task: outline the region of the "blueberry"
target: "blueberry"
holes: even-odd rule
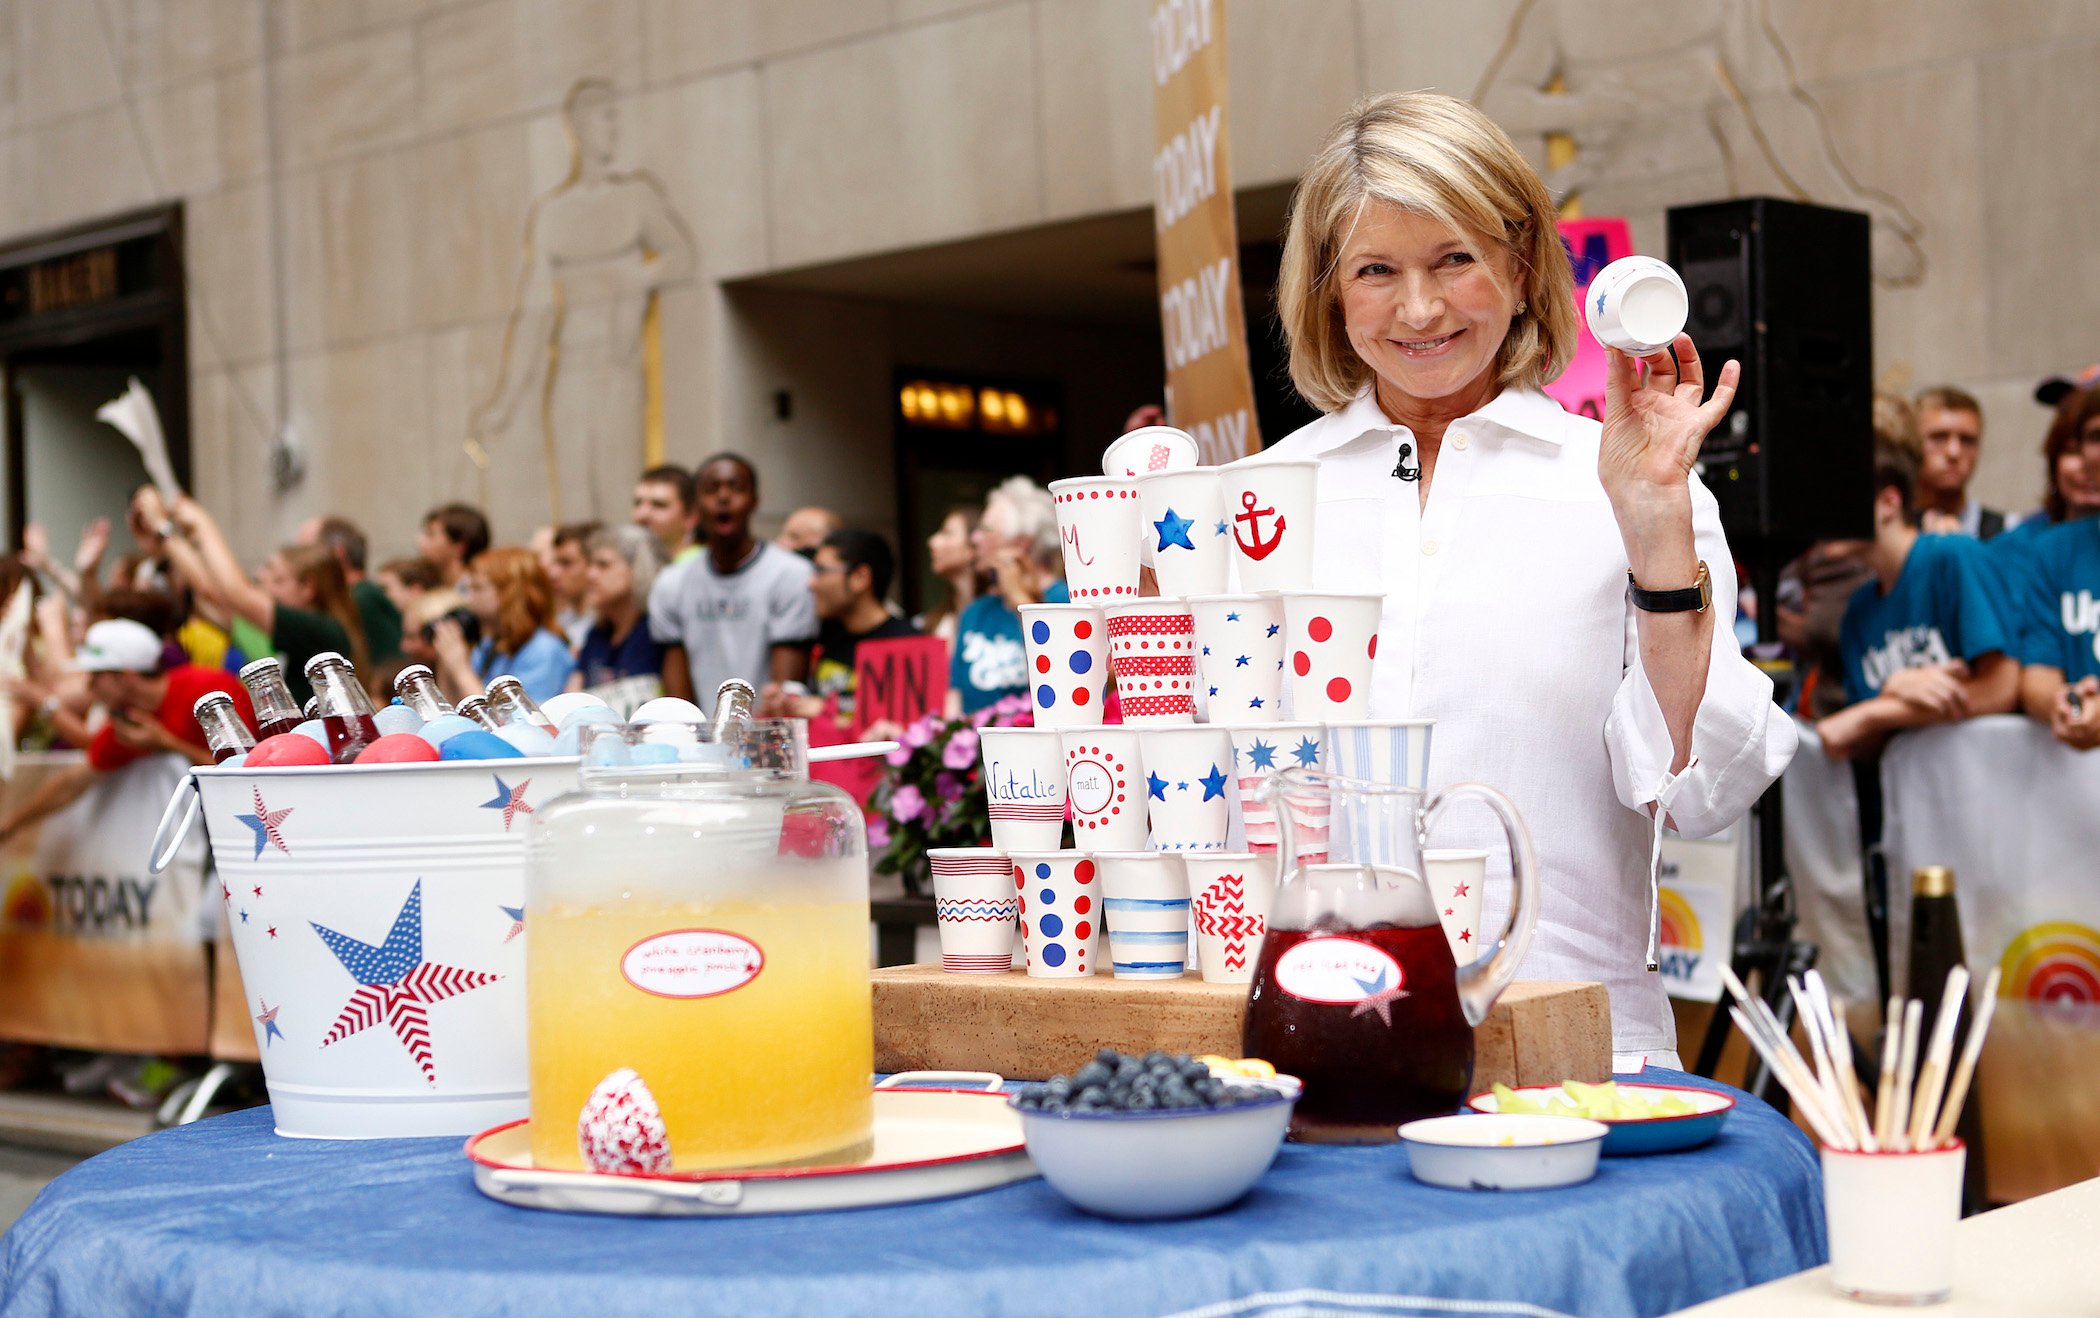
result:
[[[1088,1063],[1079,1069],[1072,1077],[1075,1087],[1082,1088],[1100,1085],[1106,1082],[1113,1074],[1111,1068],[1097,1060]]]

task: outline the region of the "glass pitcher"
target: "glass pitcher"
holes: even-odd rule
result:
[[[580,790],[541,807],[527,851],[526,972],[532,1152],[540,1167],[633,1171],[682,1171],[852,1160],[866,1151],[872,1135],[868,869],[863,818],[849,795],[807,776],[806,727],[799,721],[755,721],[717,735],[705,724],[656,723],[586,728]]]
[[[1515,975],[1534,931],[1539,903],[1535,860],[1527,828],[1507,796],[1479,784],[1457,785],[1428,800],[1415,788],[1355,780],[1308,768],[1270,775],[1258,790],[1274,806],[1280,834],[1279,886],[1251,989],[1243,1036],[1244,1055],[1263,1058],[1305,1082],[1290,1131],[1301,1142],[1389,1143],[1405,1121],[1454,1112],[1468,1094],[1474,1063],[1474,1030]],[[1494,940],[1492,953],[1462,967],[1456,964],[1423,873],[1422,846],[1428,830],[1448,804],[1466,798],[1482,800],[1499,816],[1510,843],[1515,894],[1507,928]],[[1326,819],[1325,856],[1317,863],[1300,849],[1307,819]]]

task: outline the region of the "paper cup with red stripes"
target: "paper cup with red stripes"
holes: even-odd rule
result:
[[[1286,688],[1292,718],[1328,722],[1362,720],[1368,716],[1371,677],[1384,596],[1376,594],[1337,594],[1284,591]]]
[[[1067,783],[1060,734],[1056,729],[985,728],[980,735],[980,750],[994,846],[1003,851],[1054,849],[1062,843],[1067,797]]]
[[[1083,850],[1137,851],[1147,847],[1147,795],[1139,729],[1126,727],[1067,728],[1062,735],[1075,846]]]
[[[1197,935],[1200,970],[1206,983],[1251,983],[1276,889],[1275,856],[1250,853],[1198,853],[1183,856]]]
[[[1194,722],[1193,690],[1195,658],[1192,618],[1181,598],[1159,597],[1139,602],[1111,605],[1105,608],[1111,663],[1117,685],[1123,722],[1132,725],[1168,725]]]
[[[1052,482],[1048,487],[1055,505],[1068,589],[1074,603],[1107,604],[1137,599],[1138,587],[1141,512],[1137,489],[1132,480],[1103,477],[1079,477]]]
[[[1256,591],[1306,590],[1312,586],[1314,520],[1318,463],[1306,461],[1280,461],[1251,458],[1220,468],[1224,511],[1238,564],[1239,584],[1245,589]]]
[[[1205,690],[1210,721],[1220,723],[1272,722],[1281,719],[1285,638],[1282,596],[1275,594],[1213,594],[1188,598],[1198,652],[1198,669]]]
[[[1142,734],[1142,751],[1147,775],[1145,784],[1154,850],[1175,852],[1223,851],[1230,822],[1229,789],[1234,785],[1231,735],[1225,728],[1212,725],[1145,728]]]
[[[1162,594],[1174,596],[1219,592],[1226,588],[1231,554],[1229,524],[1225,521],[1222,488],[1216,467],[1198,467],[1142,476],[1137,479],[1141,510],[1140,534]]]
[[[1040,978],[1080,977],[1096,972],[1101,932],[1100,892],[1097,864],[1091,855],[1075,850],[1010,853],[1012,875],[1027,960],[1027,975]]]
[[[1074,604],[1034,604],[1021,606],[1019,612],[1029,671],[1029,688],[1035,728],[1097,726],[1102,720],[1102,695],[1108,676],[1106,625],[1099,606]]]
[[[1103,889],[1102,905],[1111,967],[1115,977],[1146,979],[1179,978],[1187,969],[1190,899],[1182,858],[1176,854],[1145,851],[1095,854]]]
[[[1235,774],[1246,846],[1251,852],[1264,853],[1276,852],[1280,843],[1275,803],[1262,798],[1260,787],[1268,775],[1292,768],[1329,768],[1324,725],[1313,723],[1277,723],[1227,728],[1233,742]],[[1328,799],[1326,793],[1307,793],[1291,803],[1300,863],[1321,863],[1327,859]]]
[[[956,973],[999,974],[1011,970],[1017,926],[1018,901],[1010,863],[1004,851],[981,848],[929,848],[928,855],[933,881],[943,970]]]

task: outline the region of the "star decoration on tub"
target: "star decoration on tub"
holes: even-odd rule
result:
[[[277,1018],[282,1006],[281,1002],[278,1007],[271,1007],[259,997],[258,1004],[263,1007],[263,1011],[252,1019],[264,1026],[266,1031],[264,1042],[267,1049],[274,1040],[284,1038],[283,1032],[277,1022]]]
[[[513,921],[502,941],[507,944],[523,932],[525,925],[525,911],[523,907],[511,907],[499,905],[499,909]]]
[[[265,806],[259,785],[252,788],[255,813],[235,815],[236,819],[254,830],[255,848],[252,859],[259,859],[266,847],[271,846],[286,854],[290,854],[280,828],[295,808],[287,808],[271,811]]]
[[[1215,763],[1210,768],[1209,774],[1198,780],[1204,789],[1203,801],[1222,798],[1227,780],[1225,775]]]
[[[493,775],[496,793],[492,799],[481,804],[480,808],[502,811],[505,832],[509,832],[516,815],[534,813],[534,807],[524,801],[524,794],[529,789],[532,780],[525,780],[514,788],[509,787],[499,775]]]
[[[1153,523],[1158,535],[1157,550],[1162,552],[1173,547],[1195,549],[1188,532],[1194,523],[1192,519],[1176,515],[1172,509],[1168,507],[1163,518]]]
[[[324,1048],[375,1026],[389,1026],[431,1085],[436,1084],[428,1006],[497,981],[502,976],[429,962],[423,954],[423,911],[418,878],[382,943],[375,945],[309,921],[313,929],[358,986],[321,1042]]]

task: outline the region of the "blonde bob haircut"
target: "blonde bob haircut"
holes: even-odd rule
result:
[[[1367,204],[1376,199],[1445,224],[1494,277],[1500,277],[1483,246],[1499,241],[1524,280],[1524,306],[1513,318],[1493,365],[1502,387],[1537,388],[1558,377],[1573,355],[1577,339],[1571,266],[1557,229],[1555,208],[1541,179],[1502,130],[1471,104],[1437,92],[1388,93],[1361,101],[1335,125],[1301,179],[1291,203],[1277,293],[1293,382],[1302,397],[1325,413],[1345,407],[1370,383],[1372,372],[1348,341],[1338,290],[1340,256]]]

